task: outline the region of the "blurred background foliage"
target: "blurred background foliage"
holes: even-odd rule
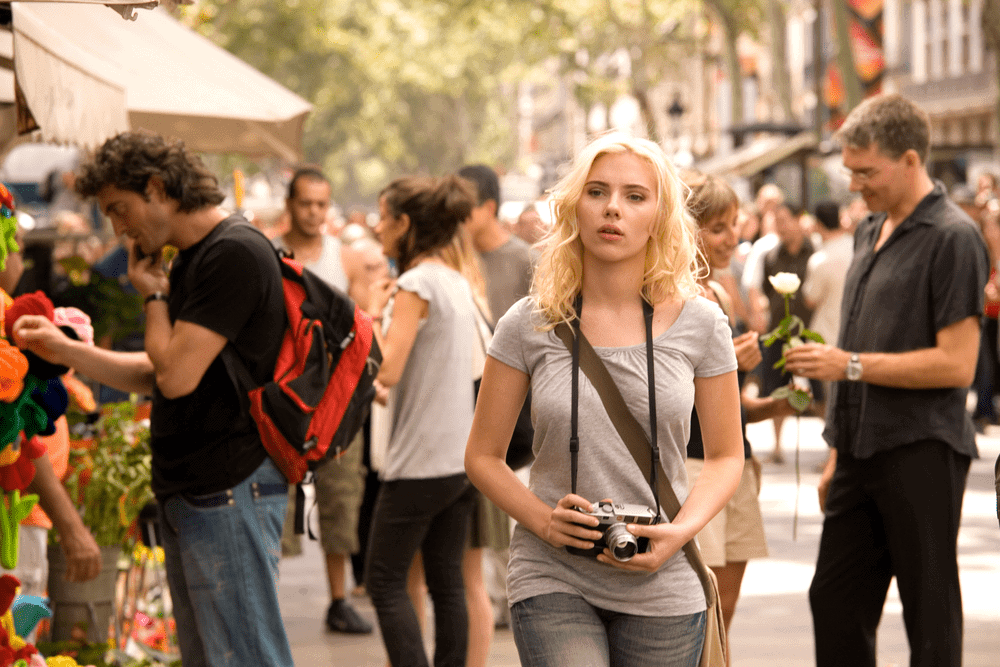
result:
[[[653,139],[663,135],[645,95],[665,71],[677,62],[677,50],[692,50],[708,31],[700,0],[323,0],[239,0],[198,0],[177,10],[182,21],[316,105],[307,123],[304,142],[306,161],[321,164],[334,183],[334,198],[342,202],[371,200],[390,178],[404,173],[423,172],[441,174],[473,161],[514,169],[517,156],[517,85],[569,74],[573,93],[586,108],[626,92],[636,97]],[[712,0],[716,7],[734,10],[732,24],[739,30],[754,25],[760,0]]]

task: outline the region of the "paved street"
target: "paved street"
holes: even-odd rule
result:
[[[809,665],[813,662],[811,620],[806,593],[813,570],[821,523],[815,488],[819,476],[815,468],[825,460],[826,450],[819,437],[820,420],[805,417],[801,422],[801,443],[797,538],[793,534],[797,491],[794,460],[795,420],[787,420],[782,440],[788,462],[779,466],[765,464],[765,476],[761,498],[771,554],[770,559],[750,562],[732,632],[733,667],[787,667]],[[1000,540],[993,483],[993,464],[1000,452],[1000,428],[992,427],[979,440],[981,458],[973,463],[965,499],[959,544],[965,618],[965,667],[996,667],[1000,662],[1000,605],[996,600],[1000,585]],[[303,555],[282,562],[280,588],[282,609],[297,666],[340,665],[347,667],[383,667],[386,657],[379,636],[353,637],[325,633],[322,621],[328,599],[320,552],[316,543],[306,543]],[[908,665],[908,651],[897,593],[891,589],[879,635],[879,667]],[[510,631],[499,630],[493,643],[490,667],[511,667],[519,665]],[[750,437],[760,458],[766,457],[773,445],[773,429],[769,423],[751,425]],[[375,613],[367,599],[355,602],[362,613],[374,623]]]

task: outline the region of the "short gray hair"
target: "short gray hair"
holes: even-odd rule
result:
[[[913,102],[897,94],[883,94],[865,100],[849,114],[834,138],[843,146],[865,149],[875,143],[881,152],[896,161],[908,150],[914,150],[919,156],[921,163],[925,163],[928,157],[930,145],[930,121],[928,115]]]

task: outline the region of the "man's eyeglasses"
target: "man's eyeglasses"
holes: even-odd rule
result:
[[[864,184],[879,173],[882,170],[878,169],[867,171],[855,171],[845,167],[841,167],[840,172],[849,179],[855,181],[860,184]]]

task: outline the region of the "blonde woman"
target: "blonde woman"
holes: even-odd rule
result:
[[[698,577],[680,549],[726,504],[739,483],[743,462],[736,361],[727,320],[717,306],[699,295],[695,266],[696,246],[694,227],[685,207],[686,190],[660,148],[651,142],[616,133],[601,136],[584,149],[553,193],[554,226],[543,242],[531,296],[517,303],[499,322],[490,348],[466,455],[466,471],[475,485],[517,521],[511,548],[508,582],[513,632],[523,666],[632,665],[697,666],[704,636],[706,603]],[[639,423],[650,429],[649,393],[652,384],[656,400],[655,423],[661,462],[683,506],[671,523],[659,508],[659,524],[626,527],[635,538],[648,538],[648,548],[622,563],[606,549],[594,557],[570,554],[566,548],[588,550],[602,537],[596,517],[579,510],[603,500],[653,507],[655,498],[585,374],[579,373],[579,450],[576,494],[570,491],[571,355],[552,329],[560,322],[572,323],[578,316],[582,333],[591,342]],[[535,459],[526,488],[505,464],[505,450],[527,388],[531,387]],[[699,481],[689,489],[684,463],[692,406],[714,418],[704,421],[705,465]],[[647,308],[651,313],[652,377],[647,372]]]

